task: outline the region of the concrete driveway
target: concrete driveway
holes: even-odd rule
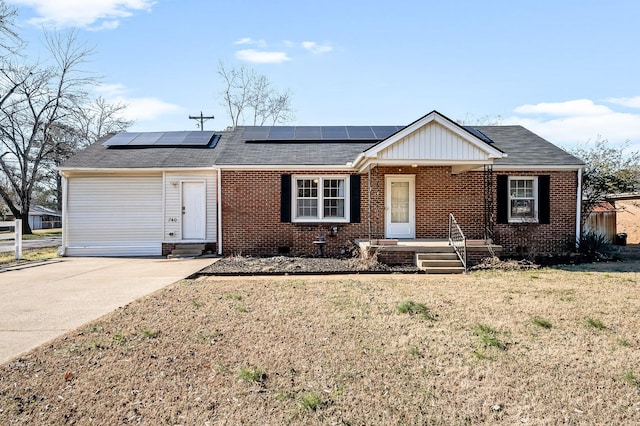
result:
[[[216,260],[202,258],[178,260],[170,260],[162,258],[62,258],[43,265],[0,272],[0,363],[4,363],[15,357],[86,323],[102,316],[132,301],[197,272]]]

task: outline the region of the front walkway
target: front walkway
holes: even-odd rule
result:
[[[200,258],[184,260],[169,260],[162,258],[61,258],[45,265],[21,268],[0,273],[0,363],[4,363],[21,354],[139,298],[186,277],[211,264],[217,259]]]

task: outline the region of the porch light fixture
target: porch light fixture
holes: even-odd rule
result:
[[[413,168],[417,168],[418,166],[418,164],[411,164],[412,169]]]

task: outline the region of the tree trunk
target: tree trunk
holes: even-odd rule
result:
[[[22,234],[25,235],[29,235],[33,233],[29,223],[29,216],[28,211],[26,212],[22,212],[15,218],[23,220],[22,221]]]

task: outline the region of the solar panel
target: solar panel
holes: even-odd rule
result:
[[[140,133],[135,139],[131,140],[128,144],[130,146],[143,146],[154,145],[158,140],[164,133],[160,132],[148,132],[146,133]]]
[[[249,126],[244,128],[243,139],[248,140],[264,140],[268,139],[270,127],[266,126]]]
[[[321,129],[322,135],[322,139],[348,139],[348,135],[345,126],[322,126]]]
[[[186,136],[189,132],[187,131],[182,131],[180,132],[166,132],[156,141],[155,145],[178,145],[184,140]]]
[[[375,134],[377,139],[385,139],[391,135],[397,132],[400,128],[399,126],[372,126],[372,129]]]
[[[129,133],[119,133],[114,135],[110,138],[105,141],[102,145],[107,146],[120,146],[127,145],[137,137],[141,134],[137,132],[131,132]]]
[[[347,131],[349,135],[349,139],[375,139],[375,136],[371,127],[372,126],[347,126]]]
[[[192,147],[204,147],[208,146],[216,135],[211,131],[180,131],[178,132],[128,132],[116,134],[102,144],[106,146],[123,147],[164,147],[169,146]]]
[[[322,138],[322,134],[320,126],[297,126],[295,129],[295,139],[309,139],[318,140]]]
[[[295,126],[275,126],[270,128],[269,137],[270,140],[293,140],[295,135]]]
[[[404,127],[405,126],[263,126],[248,126],[243,128],[242,140],[249,141],[333,141],[358,140],[381,140],[388,137]]]
[[[182,146],[204,146],[208,145],[215,133],[211,131],[194,131],[192,132],[188,132],[183,142],[178,145]]]

